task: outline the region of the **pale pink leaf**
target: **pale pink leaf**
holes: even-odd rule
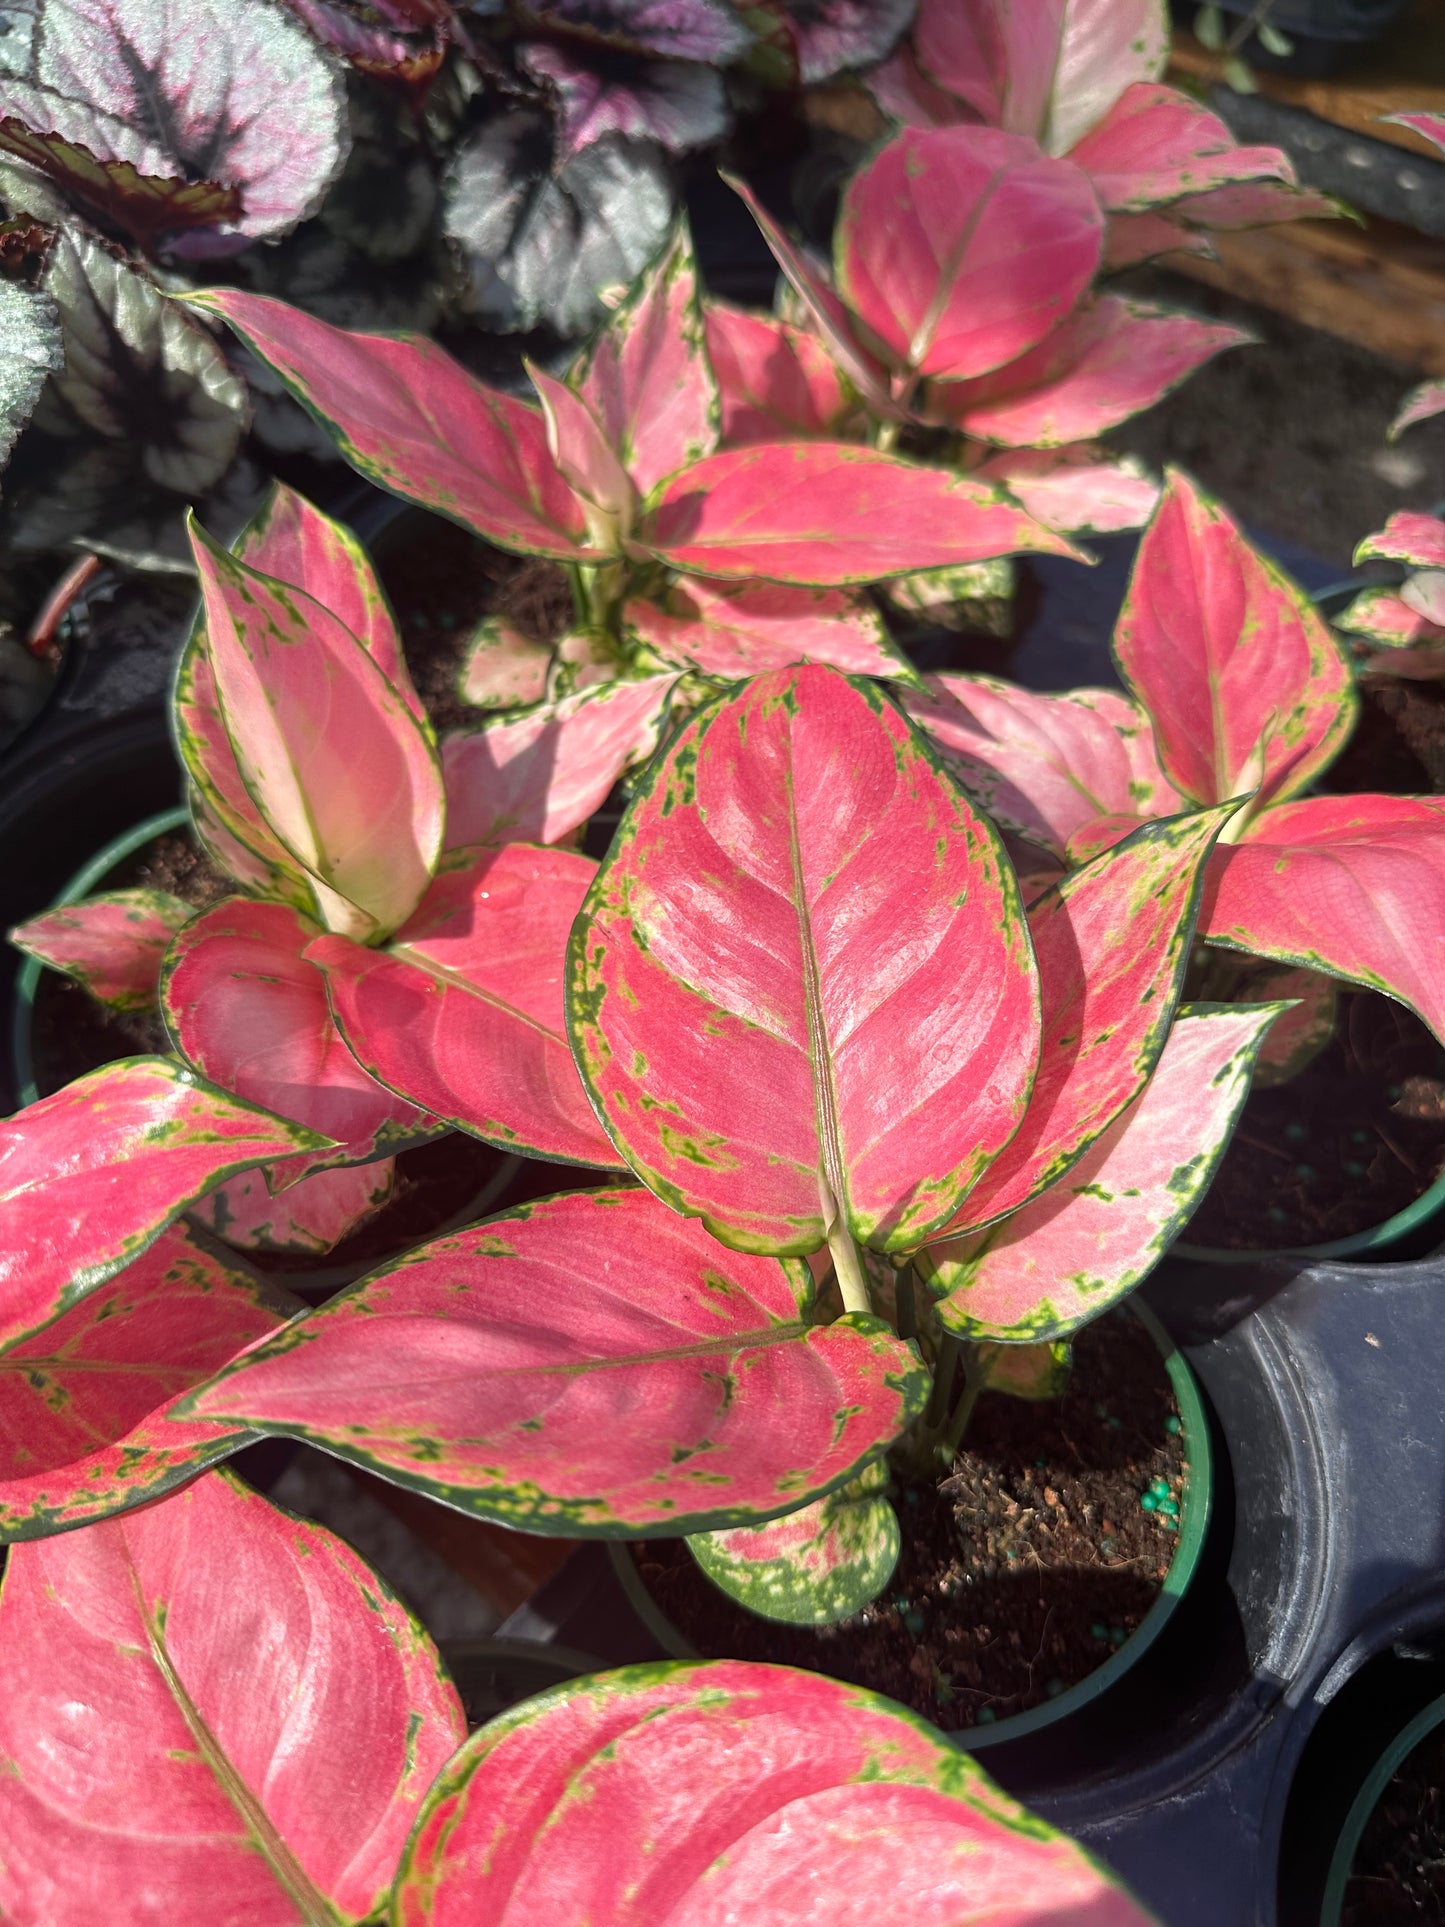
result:
[[[509,708],[527,706],[544,698],[552,655],[551,647],[524,635],[504,619],[490,619],[479,625],[467,646],[457,685],[461,700],[482,708]]]
[[[1035,520],[1068,535],[1106,534],[1142,527],[1156,508],[1161,486],[1137,458],[1106,459],[1099,448],[1086,444],[1072,444],[1053,450],[1026,448],[995,452],[970,472],[984,480],[1002,483]]]
[[[627,632],[662,658],[695,667],[712,676],[732,680],[763,673],[800,661],[825,662],[846,672],[917,683],[917,671],[890,642],[880,615],[867,599],[844,590],[798,588],[768,583],[745,583],[719,588],[697,577],[673,584],[664,606],[637,598],[624,605],[623,620]]]
[[[1168,209],[1169,218],[1205,231],[1237,231],[1299,219],[1338,218],[1347,211],[1343,203],[1313,189],[1281,181],[1260,180],[1219,187],[1181,199]]]
[[[0,1911],[18,1923],[105,1921],[108,1927],[214,1927],[219,1920],[287,1927],[369,1918],[384,1902],[421,1797],[466,1731],[460,1705],[428,1637],[384,1585],[340,1539],[275,1507],[224,1473],[212,1471],[159,1505],[9,1552],[0,1607]]]
[[[1169,86],[1136,83],[1125,90],[1102,119],[1070,151],[1069,158],[1088,173],[1102,204],[1109,212],[1136,212],[1223,186],[1265,178],[1295,184],[1293,166],[1280,148],[1241,146],[1224,122],[1188,96]]]
[[[1381,647],[1392,651],[1409,648],[1432,638],[1433,625],[1396,591],[1381,588],[1363,590],[1334,620],[1336,625],[1352,633],[1362,634]],[[1384,673],[1394,673],[1390,663],[1382,665],[1370,664],[1371,673],[1382,667]]]
[[[820,338],[769,316],[747,312],[711,301],[706,309],[706,339],[720,394],[720,439],[727,447],[804,436],[838,439],[837,432],[856,409],[856,401],[842,373]]]
[[[1423,383],[1410,392],[1389,428],[1388,438],[1394,440],[1405,430],[1423,420],[1431,418],[1445,411],[1445,379]]]
[[[538,394],[546,421],[549,453],[584,508],[592,541],[600,550],[613,551],[634,517],[637,493],[616,452],[587,403],[567,385],[529,362],[526,369]]]
[[[133,889],[99,895],[43,913],[10,931],[10,941],[31,956],[79,981],[96,1000],[116,1010],[143,1010],[154,1004],[162,961],[175,933],[194,913],[193,906],[165,892],[149,889]]]
[[[1365,538],[1357,547],[1354,558],[1356,563],[1371,557],[1398,560],[1419,568],[1445,569],[1445,521],[1431,514],[1415,511],[1398,511],[1390,516],[1384,528]]]
[[[273,1196],[260,1174],[250,1173],[228,1181],[194,1205],[189,1215],[213,1234],[239,1250],[314,1256],[328,1253],[391,1199],[394,1181],[394,1160],[386,1158],[362,1165],[317,1171]]]
[[[1103,265],[1108,270],[1122,269],[1167,253],[1189,253],[1206,257],[1215,252],[1207,234],[1194,231],[1178,222],[1172,210],[1166,213],[1111,214],[1107,222]]]
[[[864,78],[865,85],[878,107],[892,119],[908,126],[931,127],[976,123],[982,116],[964,101],[936,84],[924,73],[910,44],[906,40],[888,60],[871,70]]]

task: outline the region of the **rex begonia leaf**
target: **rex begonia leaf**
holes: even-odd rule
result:
[[[135,1057],[103,1066],[0,1123],[0,1349],[28,1336],[136,1259],[194,1199],[227,1177],[291,1154],[329,1149],[325,1138],[220,1091],[169,1058]]]
[[[271,298],[218,287],[190,297],[194,304],[222,316],[314,415],[355,469],[380,486],[443,514],[506,548],[574,560],[588,551],[583,512],[548,453],[545,423],[540,411],[476,381],[435,344],[418,336],[355,335]]]
[[[368,1919],[384,1901],[421,1797],[466,1731],[460,1705],[429,1638],[379,1578],[333,1534],[280,1510],[221,1471],[212,1471],[160,1504],[9,1552],[0,1604],[0,1908],[13,1921],[98,1921],[128,1927],[163,1919],[172,1927],[212,1927],[220,1919],[306,1927]]]
[[[1104,220],[1087,178],[1069,162],[1042,155],[1033,140],[988,127],[935,130],[902,129],[852,178],[844,192],[835,238],[837,285],[851,309],[905,369],[940,379],[971,379],[1018,359],[1059,325],[1082,297],[1100,265]]]
[[[542,706],[525,714],[450,733],[442,743],[442,760],[448,800],[448,849],[513,841],[554,844],[584,823],[598,809],[625,768],[646,758],[655,747],[677,676],[671,673],[633,681],[615,680]]]
[[[589,59],[585,51],[543,42],[523,46],[517,53],[518,65],[534,79],[545,84],[557,102],[560,118],[557,159],[561,166],[608,133],[657,143],[661,148],[679,154],[721,139],[731,125],[731,114],[721,72],[694,62],[626,59],[625,67],[617,67],[605,56]]]
[[[1190,956],[1207,858],[1231,810],[1227,807],[1151,822],[1082,868],[1073,871],[1031,907],[1027,915],[1041,986],[1043,1028],[1038,1072],[1020,1128],[964,1201],[954,1226],[978,1227],[1005,1215],[1060,1180],[1140,1091],[1164,1049]]]
[[[1388,439],[1394,440],[1405,430],[1423,420],[1431,418],[1445,410],[1445,380],[1425,382],[1412,390],[1392,422],[1388,431]]]
[[[1357,563],[1371,557],[1398,560],[1420,568],[1445,569],[1445,521],[1431,514],[1414,511],[1398,511],[1391,515],[1383,529],[1365,538],[1357,547],[1354,558]]]
[[[168,1422],[168,1410],[180,1395],[205,1381],[238,1353],[285,1322],[261,1283],[228,1268],[177,1225],[119,1274],[31,1337],[0,1354],[0,1543],[39,1538],[151,1501],[248,1441],[245,1432],[200,1421]]]
[[[669,589],[665,605],[634,598],[623,606],[624,629],[663,658],[695,666],[711,676],[733,680],[782,668],[799,661],[822,662],[849,673],[871,675],[917,684],[917,671],[889,640],[880,616],[867,599],[843,590],[798,588],[763,582],[716,587],[697,577],[676,583]]]
[[[820,83],[846,71],[862,68],[886,56],[906,29],[914,13],[914,0],[786,0],[785,15],[796,45],[799,77],[805,86]]]
[[[319,1441],[339,1456],[496,1521],[533,1532],[609,1537],[685,1532],[762,1519],[805,1502],[858,1473],[921,1410],[928,1379],[907,1345],[872,1317],[811,1324],[813,1285],[807,1266],[724,1251],[697,1225],[637,1189],[565,1194],[433,1242],[369,1278],[191,1396],[185,1414],[219,1420],[244,1411],[251,1427]]]
[[[613,1140],[645,1183],[738,1249],[815,1252],[836,1226],[880,1249],[907,1248],[942,1222],[1019,1125],[1039,1044],[1038,984],[1013,876],[994,832],[939,771],[904,718],[876,688],[815,665],[762,675],[695,715],[645,776],[574,930],[569,968],[569,1019],[579,1065]]]
[[[658,490],[633,544],[684,573],[825,587],[856,584],[1028,550],[1079,556],[1065,539],[1035,522],[1000,489],[943,469],[928,467],[852,444],[799,441],[756,445],[717,453],[673,476]]]
[[[1129,698],[1114,690],[1077,690],[1058,696],[1041,695],[1005,681],[979,676],[943,675],[927,678],[928,696],[906,698],[909,715],[924,729],[965,791],[1004,828],[1063,858],[1072,835],[1102,814],[1170,815],[1185,806],[1159,766],[1147,714]]]
[[[689,1536],[687,1544],[701,1569],[721,1590],[760,1618],[812,1626],[832,1624],[858,1611],[881,1592],[893,1574],[902,1545],[898,1517],[886,1494],[888,1471],[881,1461],[819,1500],[762,1526],[745,1526]]]
[[[545,1916],[617,1927],[706,1927],[732,1921],[779,1927],[861,1927],[896,1913],[913,1927],[1149,1927],[1149,1919],[1084,1851],[1015,1804],[942,1735],[886,1698],[816,1673],[728,1661],[628,1668],[534,1699],[487,1726],[468,1743],[430,1792],[403,1863],[394,1908],[395,1927],[502,1927]]]
[[[1069,158],[1088,173],[1103,206],[1111,212],[1135,212],[1219,187],[1264,178],[1294,184],[1294,169],[1280,148],[1241,146],[1225,122],[1179,90],[1161,84],[1129,85],[1099,122],[1071,149]]]
[[[568,378],[592,410],[640,493],[646,494],[670,474],[712,452],[718,443],[718,390],[706,350],[695,262],[687,225],[680,221],[665,249],[605,323],[570,371]]]
[[[369,1218],[392,1197],[395,1175],[394,1159],[382,1158],[369,1163],[315,1171],[274,1196],[259,1173],[246,1173],[211,1191],[191,1209],[190,1217],[237,1250],[324,1256]]]
[[[509,1149],[561,1161],[615,1168],[620,1161],[589,1105],[564,1033],[563,972],[567,935],[596,870],[590,858],[512,842],[494,850],[463,850],[444,858],[426,899],[386,950],[369,949],[336,935],[314,941],[306,956],[324,972],[334,1018],[356,1058],[379,1081],[456,1127]]]
[[[62,338],[53,301],[44,295],[7,280],[0,282],[0,466],[4,465],[36,405],[47,375],[58,373],[63,365]]]
[[[588,44],[722,66],[742,56],[751,44],[752,34],[728,0],[529,0],[525,11],[535,22],[575,39],[576,44]]]
[[[154,1003],[162,961],[175,933],[194,913],[194,906],[163,891],[135,889],[99,895],[43,913],[10,931],[10,941],[30,955],[81,983],[96,1000],[115,1010],[143,1010]]]
[[[706,312],[707,349],[717,380],[720,399],[720,439],[727,447],[805,436],[837,439],[837,431],[857,405],[839,367],[818,337],[767,315],[750,313],[719,302],[709,302]]]
[[[305,593],[254,569],[216,543],[192,522],[192,545],[205,605],[206,651],[224,726],[246,791],[272,835],[303,869],[316,898],[320,920],[328,927],[370,937],[384,935],[404,921],[423,896],[443,844],[444,800],[438,755],[429,724],[417,717],[362,643],[326,608]]]
[[[926,394],[932,416],[980,440],[1016,446],[1056,447],[1086,440],[1115,427],[1159,401],[1218,352],[1256,339],[1244,330],[1114,294],[1104,294],[1073,312],[1045,341],[1004,368],[976,380],[931,384]]]
[[[998,4],[998,0],[922,0],[913,37],[918,60],[927,75],[950,93],[968,103],[982,120],[1038,138],[1051,153],[1064,153],[1098,122],[1129,84],[1157,79],[1165,67],[1170,30],[1163,0],[1035,0],[1035,4]]]
[[[214,1083],[277,1114],[288,1116],[335,1141],[336,1148],[322,1155],[285,1160],[270,1168],[269,1182],[278,1191],[326,1165],[360,1163],[425,1132],[430,1120],[371,1078],[350,1053],[331,1020],[324,979],[302,953],[322,930],[288,905],[230,897],[194,918],[171,946],[161,985],[161,1009],[171,1035],[184,1057]]]
[[[361,71],[420,87],[435,74],[446,54],[445,22],[450,6],[424,18],[410,19],[401,8],[370,4],[368,0],[286,0],[317,37]]]
[[[1395,997],[1416,1011],[1437,1034],[1445,1038],[1445,807],[1428,800],[1382,795],[1308,797],[1263,812],[1252,820],[1238,844],[1219,848],[1212,860],[1198,926],[1201,935],[1220,943],[1326,972]]]
[[[346,158],[345,97],[340,74],[305,29],[282,8],[257,0],[239,8],[223,0],[189,0],[180,8],[159,0],[32,0],[30,7],[6,7],[12,25],[0,53],[0,115],[24,126],[0,125],[0,142],[150,247],[159,240],[181,254],[208,245],[185,230],[216,227],[238,244],[279,235],[313,212]]]
[[[988,1230],[929,1245],[919,1257],[945,1327],[964,1338],[1035,1342],[1065,1338],[1141,1283],[1183,1227],[1215,1174],[1249,1089],[1258,1050],[1280,1006],[1186,1006],[1176,1020],[1152,1077],[1141,1094],[1058,1183]]]
[[[1070,444],[1058,449],[1011,449],[992,454],[971,471],[980,479],[1003,484],[1037,521],[1068,535],[1104,534],[1139,528],[1147,522],[1158,502],[1160,485],[1136,457],[1107,458],[1099,448],[1086,444]]]
[[[1178,471],[1169,471],[1160,505],[1143,536],[1112,644],[1123,679],[1151,716],[1161,764],[1183,795],[1208,805],[1257,790],[1260,806],[1301,791],[1332,759],[1350,732],[1357,704],[1350,665],[1344,650],[1302,591],[1247,542],[1226,510]]]
[[[128,471],[140,480],[194,499],[219,482],[235,456],[247,418],[245,385],[230,371],[217,343],[176,302],[166,297],[151,279],[81,228],[67,226],[58,233],[41,283],[60,315],[65,365],[54,373],[41,405],[44,424],[51,432],[85,434],[124,454]]]
[[[605,133],[564,164],[554,168],[550,124],[542,114],[516,109],[487,122],[470,136],[457,155],[446,197],[446,234],[462,250],[470,310],[481,323],[500,330],[525,331],[544,323],[568,338],[586,333],[607,311],[604,295],[627,288],[664,243],[677,212],[666,158],[653,143]]]

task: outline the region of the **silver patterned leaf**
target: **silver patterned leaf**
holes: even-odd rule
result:
[[[63,362],[61,335],[54,304],[49,297],[7,281],[0,281],[0,466],[7,462],[18,436],[35,409],[47,374],[59,372]]]

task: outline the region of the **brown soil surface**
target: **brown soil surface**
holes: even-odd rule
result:
[[[1409,1927],[1445,1921],[1445,1735],[1437,1731],[1413,1750],[1383,1794],[1366,1826],[1354,1862],[1341,1913],[1342,1927]]]

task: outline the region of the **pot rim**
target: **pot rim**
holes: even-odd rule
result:
[[[1214,1468],[1209,1426],[1200,1389],[1191,1367],[1160,1321],[1143,1302],[1131,1298],[1125,1307],[1143,1324],[1160,1353],[1176,1397],[1187,1456],[1187,1474],[1178,1540],[1162,1587],[1140,1625],[1103,1664],[1055,1698],[1007,1719],[944,1734],[952,1744],[970,1753],[1018,1739],[1058,1723],[1096,1701],[1143,1657],[1165,1628],[1192,1581],[1200,1563],[1213,1506]],[[606,1541],[612,1567],[634,1611],[671,1657],[694,1661],[702,1656],[678,1632],[644,1586],[630,1552],[631,1541]]]
[[[1313,1245],[1251,1249],[1235,1249],[1196,1245],[1182,1239],[1170,1246],[1170,1254],[1186,1259],[1225,1266],[1256,1263],[1271,1259],[1331,1260],[1362,1256],[1388,1249],[1445,1211],[1445,1171],[1413,1202],[1381,1223],[1355,1234]]]
[[[1331,1858],[1320,1913],[1321,1927],[1339,1927],[1347,1883],[1363,1832],[1375,1808],[1396,1772],[1420,1743],[1445,1722],[1445,1694],[1434,1699],[1410,1720],[1381,1752],[1354,1799],[1341,1826]]]

